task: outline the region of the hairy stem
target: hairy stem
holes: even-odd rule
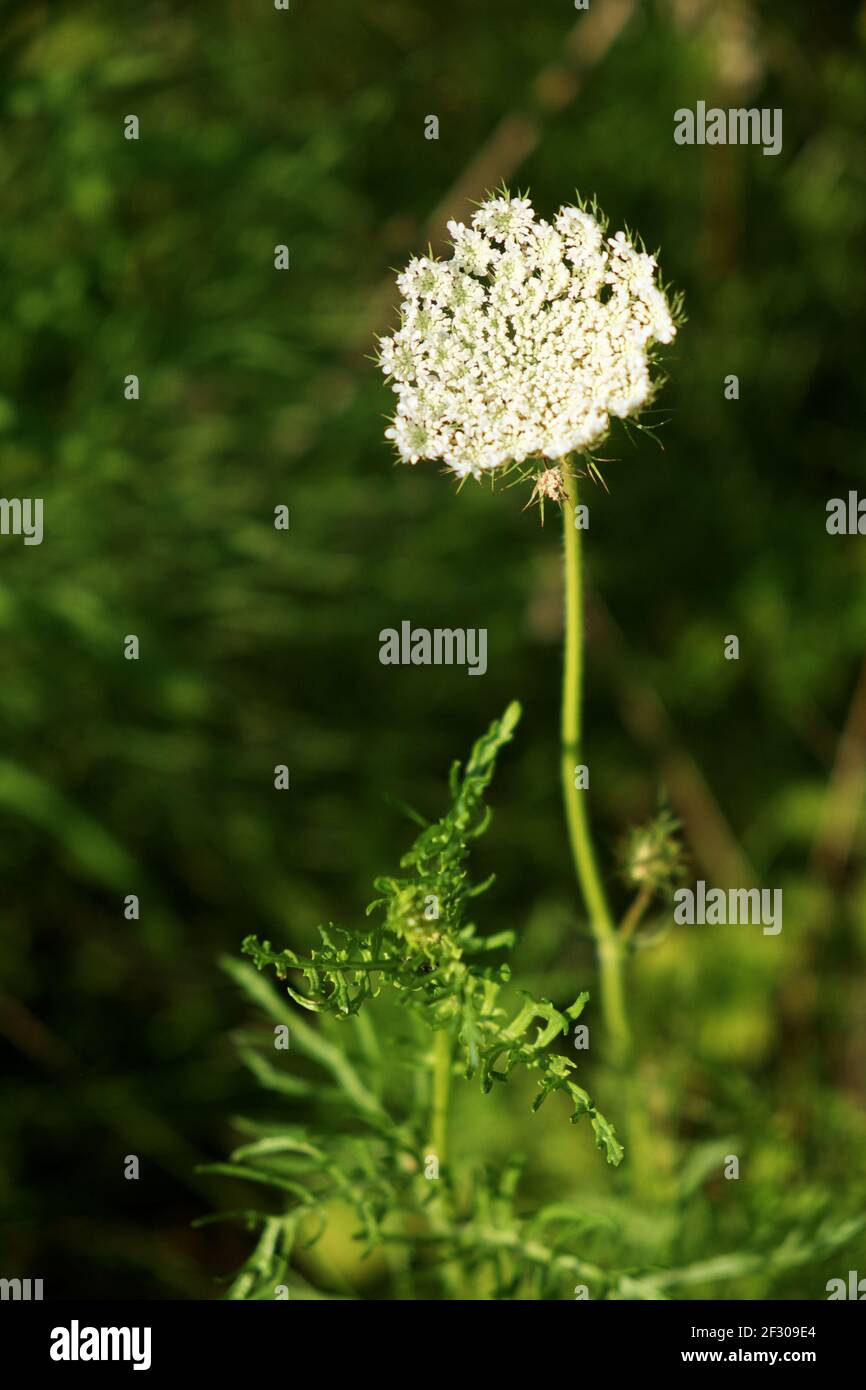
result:
[[[452,1035],[449,1029],[445,1028],[435,1032],[433,1075],[432,1080],[432,1098],[430,1122],[430,1151],[438,1158],[440,1169],[444,1168],[447,1156],[447,1138],[448,1114],[452,1064]]]
[[[428,1153],[434,1154],[438,1158],[439,1174],[435,1183],[436,1195],[426,1208],[434,1238],[439,1238],[453,1219],[452,1194],[446,1170],[448,1135],[448,1118],[452,1068],[453,1035],[448,1027],[435,1032]],[[455,1299],[465,1297],[466,1272],[457,1261],[446,1261],[442,1266],[440,1272],[446,1294]]]
[[[600,976],[602,1009],[612,1061],[620,1065],[628,1058],[631,1042],[625,1004],[623,974],[623,944],[617,935],[598,869],[590,833],[586,808],[587,791],[575,788],[575,767],[582,762],[582,726],[581,721],[583,654],[583,593],[580,531],[575,525],[578,491],[577,478],[565,463],[562,468],[567,499],[563,508],[565,553],[565,641],[561,739],[561,773],[567,825],[576,873],[596,947]]]

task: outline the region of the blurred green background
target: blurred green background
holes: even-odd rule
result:
[[[632,962],[630,995],[659,1184],[674,1192],[696,1145],[734,1135],[750,1181],[704,1190],[691,1233],[694,1258],[754,1244],[791,1223],[862,1212],[866,1190],[866,827],[866,540],[826,535],[825,503],[864,483],[862,346],[866,321],[866,10],[860,4],[726,0],[593,0],[583,15],[567,0],[327,0],[185,3],[34,3],[7,3],[2,18],[0,421],[3,496],[45,498],[44,544],[0,536],[0,851],[2,855],[0,1193],[2,1275],[44,1277],[46,1296],[205,1297],[249,1249],[243,1233],[188,1224],[225,1200],[225,1190],[193,1169],[231,1146],[233,1114],[258,1102],[229,1037],[251,1015],[214,963],[251,931],[301,948],[321,921],[358,922],[375,874],[390,871],[411,835],[390,797],[439,813],[449,764],[514,696],[526,714],[493,788],[494,826],[479,852],[478,874],[498,872],[479,919],[520,932],[515,975],[556,1000],[596,983],[561,822],[557,753],[561,612],[558,518],[522,510],[528,491],[455,490],[434,465],[395,466],[383,433],[391,398],[369,356],[395,317],[392,273],[501,180],[529,190],[546,218],[578,190],[660,249],[664,278],[685,291],[688,322],[665,360],[671,378],[659,401],[662,446],[618,430],[606,451],[608,489],[590,494],[587,728],[597,835],[620,908],[610,852],[623,828],[652,813],[661,784],[683,822],[694,878],[784,888],[785,930],[775,939],[746,928],[677,929]],[[519,1084],[489,1099],[461,1090],[458,1129],[464,1150],[498,1159],[520,1145],[530,1154],[529,1197],[614,1189],[588,1138],[552,1104],[532,1119]],[[489,672],[380,666],[378,632],[406,617],[417,626],[487,627]],[[784,109],[784,151],[674,145],[673,111],[697,102]],[[726,1296],[823,1297],[826,1279],[866,1265],[863,1240],[821,1264],[725,1287]],[[274,764],[291,767],[291,792],[273,791]],[[125,634],[140,636],[140,662],[123,660]],[[740,636],[740,661],[722,660],[723,638]],[[290,246],[291,271],[274,271],[276,244]],[[124,920],[126,894],[141,896],[140,921]],[[124,400],[126,374],[140,375],[141,400]],[[273,530],[276,505],[290,507],[291,531]],[[143,1162],[138,1183],[122,1178],[129,1153]],[[140,117],[140,140],[122,138],[127,114]],[[439,141],[424,140],[426,115],[439,116]],[[728,374],[740,377],[740,400],[723,398]],[[616,1095],[597,1098],[615,1122]]]

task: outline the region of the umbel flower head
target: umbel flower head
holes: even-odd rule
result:
[[[380,340],[379,362],[397,396],[397,412],[387,433],[405,461],[441,460],[461,478],[537,457],[556,459],[597,446],[609,431],[611,419],[632,416],[650,401],[655,387],[649,371],[652,345],[671,342],[677,332],[666,297],[656,283],[656,260],[633,245],[622,231],[609,238],[602,222],[584,207],[563,206],[552,224],[536,218],[530,200],[503,194],[480,205],[469,226],[450,221],[451,259],[414,258],[396,280],[404,297],[399,330]]]

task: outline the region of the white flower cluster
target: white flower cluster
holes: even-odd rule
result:
[[[441,459],[461,477],[538,456],[553,459],[597,445],[608,432],[611,417],[628,417],[647,403],[653,392],[647,354],[653,342],[669,343],[676,332],[666,299],[655,283],[655,258],[636,250],[621,231],[609,239],[593,215],[576,207],[562,207],[553,225],[535,217],[530,200],[503,196],[484,203],[473,216],[471,227],[449,221],[453,252],[449,261],[414,258],[396,281],[404,296],[399,330],[380,341],[380,363],[398,397],[397,413],[387,433],[405,460]]]

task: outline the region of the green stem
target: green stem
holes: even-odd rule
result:
[[[652,887],[644,886],[636,896],[622,920],[619,930],[619,936],[622,941],[627,941],[633,934],[643,917],[654,896]]]
[[[582,731],[581,724],[583,649],[583,595],[580,532],[574,524],[578,502],[577,478],[565,462],[562,469],[567,500],[563,508],[565,551],[565,651],[561,734],[561,773],[567,825],[577,877],[595,942],[600,975],[602,1011],[606,1027],[612,1061],[618,1065],[625,1062],[630,1051],[631,1042],[624,995],[622,943],[617,935],[600,876],[591,839],[586,808],[587,791],[575,788],[575,767],[582,762]]]
[[[438,1158],[440,1171],[445,1167],[447,1153],[447,1132],[449,1101],[452,1067],[452,1036],[449,1028],[444,1028],[435,1032],[435,1046],[432,1085],[432,1098],[430,1128],[430,1151]]]
[[[447,1158],[449,1102],[452,1072],[453,1034],[447,1027],[435,1032],[430,1121],[430,1134],[427,1151],[438,1157],[439,1175],[434,1184],[437,1193],[426,1208],[433,1238],[439,1238],[453,1220],[452,1193],[445,1167]],[[456,1261],[447,1261],[441,1268],[440,1273],[446,1295],[454,1299],[465,1298],[466,1270]]]

